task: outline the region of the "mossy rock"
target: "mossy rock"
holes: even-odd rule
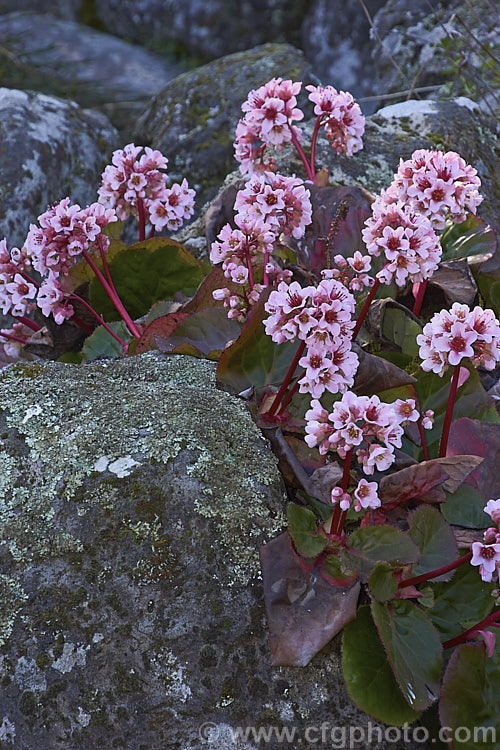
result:
[[[368,726],[369,719],[348,700],[340,670],[339,639],[334,640],[306,669],[271,668],[257,549],[284,527],[284,493],[275,458],[241,401],[216,388],[213,364],[187,357],[169,357],[153,351],[139,357],[74,366],[55,363],[10,366],[0,374],[0,458],[2,465],[0,496],[0,720],[7,750],[75,750],[79,748],[125,748],[129,750],[201,750],[210,738],[210,748],[256,750],[254,742],[232,739],[236,726],[296,726],[303,736],[306,727],[328,721],[334,726]],[[277,750],[283,743],[272,741],[265,746]]]

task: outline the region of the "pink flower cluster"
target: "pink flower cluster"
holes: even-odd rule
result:
[[[325,126],[326,136],[338,154],[344,153],[349,157],[363,148],[362,138],[365,128],[365,119],[359,106],[349,92],[338,91],[332,86],[325,87],[309,85],[305,87],[310,93],[308,98],[315,104],[314,112],[320,120],[321,124]]]
[[[225,276],[234,283],[243,285],[241,294],[232,294],[228,288],[217,289],[213,293],[215,300],[224,300],[224,305],[229,308],[228,316],[242,322],[248,310],[257,300],[264,286],[289,280],[291,272],[282,270],[269,260],[280,232],[299,238],[304,234],[305,228],[311,221],[312,210],[309,191],[305,189],[302,180],[268,172],[253,175],[242,190],[237,193],[234,208],[237,212],[234,220],[237,227],[233,229],[229,223],[224,226],[211,246],[210,259],[213,264],[221,263]],[[254,274],[262,272],[263,284],[255,283]]]
[[[332,279],[323,279],[317,287],[309,286],[303,287],[297,282],[279,284],[278,289],[271,293],[264,307],[270,316],[263,321],[266,332],[277,343],[299,339],[306,344],[305,354],[299,361],[299,365],[305,369],[305,374],[299,381],[301,393],[307,392],[318,398],[326,389],[332,393],[342,392],[352,385],[358,364],[357,355],[351,351],[351,337],[354,324],[352,317],[355,309],[354,298],[340,282]]]
[[[318,400],[311,400],[311,409],[306,412],[306,442],[309,447],[319,446],[319,453],[324,454],[331,450],[336,452],[344,460],[349,452],[354,450],[365,474],[372,475],[375,469],[384,471],[391,466],[395,459],[394,447],[401,448],[403,431],[402,427],[413,415],[413,408],[409,416],[406,409],[402,415],[401,404],[390,404],[381,402],[378,396],[358,396],[348,390],[334,405],[331,413],[322,407]]]
[[[334,487],[331,492],[331,500],[334,504],[339,503],[341,509],[344,511],[348,510],[352,502],[356,512],[369,508],[374,509],[380,507],[381,503],[377,492],[378,486],[376,482],[368,482],[362,477],[356,488],[352,493],[345,491],[340,487]]]
[[[242,105],[244,116],[239,122],[236,129],[235,158],[240,164],[242,174],[265,171],[275,171],[275,162],[271,156],[265,162],[265,153],[267,146],[279,151],[288,143],[300,144],[302,133],[293,123],[303,119],[304,113],[297,105],[297,97],[301,90],[302,83],[274,78],[258,89],[250,91],[246,100]],[[316,124],[315,141],[319,127],[324,124],[327,138],[338,153],[344,153],[350,156],[362,148],[362,136],[364,132],[365,120],[359,107],[349,92],[339,92],[333,87],[307,86],[310,101],[315,104]]]
[[[95,243],[99,244],[103,249],[107,249],[109,242],[107,236],[101,232],[110,223],[118,220],[114,210],[104,208],[100,203],[95,203],[82,210],[78,204],[70,204],[70,199],[66,197],[38,217],[39,226],[32,224],[25,242],[25,249],[34,269],[44,276],[51,272],[57,276],[68,274],[71,267],[78,261],[81,254],[89,250],[90,246]]]
[[[310,200],[310,192],[305,187],[302,179],[294,177],[288,177],[270,172],[265,172],[261,174],[255,174],[249,179],[244,188],[237,193],[234,208],[236,212],[249,218],[261,219],[277,237],[281,233],[298,239],[304,235],[306,226],[310,224],[312,219],[312,206]]]
[[[376,257],[383,256],[385,262],[383,267],[376,275],[380,282],[388,284],[394,280],[398,286],[404,286],[407,281],[414,283],[423,281],[431,276],[437,268],[442,254],[442,249],[437,235],[429,219],[400,202],[388,202],[388,191],[384,191],[372,204],[372,215],[366,220],[362,235],[369,254]]]
[[[240,164],[240,169],[243,174],[258,171],[274,170],[274,160],[264,161],[265,147],[270,146],[278,150],[292,141],[292,136],[300,140],[301,132],[292,123],[303,119],[304,114],[297,106],[296,96],[300,93],[302,83],[280,78],[274,78],[258,89],[250,91],[246,100],[242,105],[244,116],[238,123],[236,130],[235,157]]]
[[[140,204],[141,200],[149,222],[159,232],[165,228],[172,231],[179,229],[185,220],[193,216],[195,191],[189,188],[186,178],[181,184],[175,183],[168,188],[168,175],[163,171],[167,168],[168,159],[160,151],[145,147],[142,155],[143,147],[129,144],[123,149],[117,150],[113,153],[112,164],[106,167],[102,176],[102,184],[98,191],[100,203],[109,208],[113,208],[121,221],[132,215],[139,219]]]
[[[481,184],[476,169],[466,163],[458,153],[451,151],[445,152],[421,149],[414,152],[409,160],[401,160],[388,194],[429,218],[435,228],[444,229],[446,217],[456,224],[465,221],[467,212],[475,214],[478,206],[483,200],[478,190]]]
[[[416,337],[420,348],[419,354],[422,359],[422,370],[433,371],[441,377],[450,365],[454,366],[460,364],[463,359],[468,358],[475,367],[482,366],[489,370],[493,370],[500,359],[500,325],[492,310],[476,307],[471,311],[467,305],[453,303],[451,310],[443,310],[435,314],[424,327],[422,333]]]
[[[500,499],[495,500],[489,500],[484,510],[492,519],[497,527],[490,527],[484,533],[483,538],[483,542],[472,542],[472,554],[471,565],[475,566],[479,566],[479,570],[482,580],[486,582],[491,582],[496,574],[500,583]]]
[[[371,269],[371,257],[368,255],[362,255],[359,251],[355,251],[354,256],[346,258],[339,254],[335,255],[333,260],[337,268],[321,270],[321,274],[323,278],[333,278],[339,281],[352,292],[362,291],[366,287],[371,287],[374,283],[374,278],[368,273]]]

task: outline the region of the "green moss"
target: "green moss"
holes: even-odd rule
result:
[[[38,712],[38,703],[36,697],[32,691],[24,691],[20,699],[19,704],[19,708],[22,713],[27,716],[31,717],[35,717]]]

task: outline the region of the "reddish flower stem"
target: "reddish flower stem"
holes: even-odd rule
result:
[[[427,280],[422,281],[424,282],[420,282],[415,301],[412,313],[416,316],[420,314],[427,285]]]
[[[97,277],[118,312],[135,338],[140,338],[141,334],[136,325],[129,315],[114,289],[109,284],[105,277],[87,251],[83,251],[83,256]]]
[[[288,126],[290,130],[292,142],[297,151],[300,158],[303,163],[306,170],[307,178],[312,181],[314,178],[314,174],[311,169],[311,168],[304,151],[294,131],[292,126],[288,122]]]
[[[343,511],[340,507],[340,503],[338,503],[336,507],[332,523],[332,529],[333,533],[339,536],[342,534],[347,514],[347,510]],[[341,485],[342,490],[346,491],[348,486],[353,450],[352,448],[347,454],[344,463],[343,475]]]
[[[142,199],[138,198],[137,202],[139,223],[139,241],[141,242],[145,240],[146,218],[144,203]]]
[[[460,364],[455,365],[450,387],[450,391],[446,410],[441,439],[439,453],[439,457],[445,457],[446,453],[453,412],[457,389],[460,370]]]
[[[104,320],[102,316],[97,313],[87,301],[75,293],[71,293],[70,298],[73,298],[77,300],[87,308],[88,310],[99,322],[108,332],[112,337],[122,345],[124,351],[128,350],[128,344],[119,337],[107,324]]]
[[[292,362],[281,386],[275,397],[275,398],[268,412],[271,416],[275,414],[281,401],[283,398],[287,390],[292,378],[299,361],[302,356],[306,346],[305,342],[301,341],[296,354]]]
[[[465,631],[460,635],[443,643],[443,648],[446,649],[459,645],[467,641],[469,636],[479,630],[486,628],[499,620],[500,620],[500,610],[497,610],[471,628]]]
[[[311,143],[310,171],[313,180],[315,176],[315,156],[316,146],[319,130],[321,126],[322,116],[323,115],[319,115],[316,120],[312,138]]]
[[[398,584],[398,588],[403,588],[421,583],[444,574],[453,570],[468,561],[472,558],[472,553],[471,551],[453,562],[447,565],[424,574],[412,578],[401,580]]]
[[[376,279],[365,301],[361,310],[355,327],[352,334],[352,342],[356,339],[370,305],[380,285],[380,280]]]
[[[94,329],[92,328],[77,316],[73,315],[70,320],[77,325],[86,333],[90,334],[92,333]]]
[[[297,380],[294,385],[290,389],[282,403],[281,407],[278,413],[279,417],[283,413],[291,401],[293,397],[297,391],[299,387],[299,380]]]
[[[4,338],[24,345],[26,343],[27,339],[22,338],[8,333],[7,332],[4,332],[0,333],[0,339]]]
[[[100,256],[106,278],[109,284],[115,293],[117,293],[110,273],[109,267],[107,263],[106,255],[101,239],[101,235],[99,235],[98,240],[98,244]]]
[[[422,423],[422,417],[421,415],[417,421],[417,425],[419,430],[422,446],[424,458],[425,462],[429,460],[429,456],[428,449],[426,441],[425,432]]]
[[[153,238],[155,235],[155,228],[156,227],[152,226],[149,235],[149,239]]]
[[[36,288],[40,288],[41,284],[34,279],[29,276],[26,272],[22,271],[19,270],[20,275],[27,281],[31,284],[33,284]]]
[[[41,330],[41,326],[36,323],[30,319],[24,316],[12,316],[15,320],[19,321],[29,328],[35,332]]]

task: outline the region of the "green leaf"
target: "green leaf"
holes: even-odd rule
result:
[[[85,340],[82,352],[82,362],[89,362],[101,358],[115,358],[123,355],[122,345],[102,326],[100,326]],[[109,327],[126,343],[129,343],[133,338],[128,329],[123,321],[109,323]]]
[[[222,351],[226,346],[228,342],[237,339],[241,331],[241,325],[227,317],[227,310],[214,308],[190,314],[178,324],[172,334],[166,338],[157,334],[156,339],[159,350],[168,353],[185,353],[214,360],[218,360]]]
[[[494,583],[486,583],[482,581],[477,567],[473,567],[469,563],[465,563],[455,570],[452,580],[447,583],[434,583],[434,605],[428,609],[428,614],[441,635],[441,640],[445,641],[455,637],[489,615],[494,605],[491,593],[494,587]]]
[[[458,556],[458,548],[451,528],[442,517],[441,513],[433,507],[422,505],[411,514],[408,519],[409,527],[409,535],[421,550],[422,556],[412,571],[412,576],[420,575],[444,566],[456,560]],[[447,580],[441,577],[433,580]]]
[[[394,575],[394,571],[392,567],[386,563],[381,562],[376,564],[369,577],[368,584],[373,595],[377,600],[383,602],[392,599],[396,594],[398,589],[398,585]]]
[[[359,708],[379,720],[394,726],[401,726],[406,723],[411,723],[419,717],[419,713],[409,707],[398,687],[376,628],[367,605],[358,608],[356,619],[349,623],[344,629],[342,641],[342,665],[347,691]]]
[[[476,255],[486,255],[495,251],[497,242],[494,230],[482,219],[476,216],[470,215],[464,222],[457,224],[448,221],[446,226],[441,235],[440,240],[443,251],[442,261],[470,257]]]
[[[59,362],[74,364],[81,364],[82,362],[83,356],[81,352],[66,352],[57,359],[58,363]]]
[[[290,535],[299,554],[307,558],[316,558],[326,547],[328,540],[325,535],[320,533],[317,520],[315,514],[305,507],[290,503],[288,507],[288,523]]]
[[[329,584],[336,586],[346,586],[352,583],[357,577],[357,571],[345,566],[344,561],[344,556],[341,554],[328,554],[323,562],[321,566],[321,575]]]
[[[383,643],[395,677],[404,696],[410,707],[417,711],[421,711],[427,708],[437,699],[441,677],[442,661],[442,649],[438,634],[428,616],[419,608],[408,600],[394,601],[386,605],[372,600],[372,615]]]
[[[357,530],[350,535],[346,549],[352,561],[352,566],[358,568],[362,577],[367,577],[377,562],[393,562],[399,564],[407,564],[417,562],[420,557],[420,551],[411,538],[403,532],[391,526],[367,526]]]
[[[271,291],[270,288],[264,291],[256,305],[252,308],[237,340],[222,353],[217,370],[217,379],[234,393],[238,393],[252,386],[258,389],[269,385],[280,386],[292,362],[300,342],[285,342],[279,345],[273,342],[270,336],[266,335],[262,321],[269,316],[264,309],[264,305]]]
[[[384,311],[382,329],[383,336],[395,344],[400,347],[402,353],[412,358],[418,355],[419,348],[415,338],[422,332],[422,326],[416,321],[405,310],[387,306]]]
[[[443,515],[448,523],[467,527],[480,529],[487,528],[491,525],[491,518],[483,511],[486,501],[482,494],[473,486],[463,483],[454,493],[447,493],[447,500],[442,506]]]
[[[182,245],[168,238],[154,238],[119,251],[109,264],[110,273],[120,298],[132,318],[136,319],[147,313],[154,302],[172,299],[177,291],[189,297],[195,292],[203,277],[201,265]],[[105,321],[116,320],[119,316],[114,306],[98,280],[95,276],[90,282],[90,300],[93,307],[104,316]]]
[[[454,750],[465,747],[469,750],[497,750],[500,733],[500,651],[498,643],[491,658],[487,658],[484,643],[462,645],[456,648],[450,659],[443,680],[440,703],[440,717],[442,725],[451,728],[450,738],[456,733],[456,742],[452,739],[450,747]],[[465,737],[467,742],[463,744]]]

